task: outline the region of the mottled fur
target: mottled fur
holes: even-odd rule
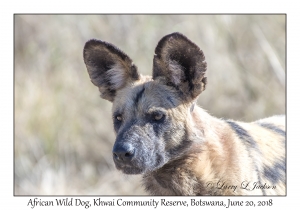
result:
[[[91,80],[99,89],[103,98],[113,102],[113,116],[116,139],[113,149],[113,156],[116,168],[127,174],[143,174],[143,182],[146,190],[153,195],[285,195],[286,191],[285,146],[285,116],[277,116],[249,123],[218,119],[210,115],[195,104],[198,96],[205,89],[207,81],[205,75],[207,65],[202,50],[180,33],[173,33],[162,38],[156,47],[153,62],[153,77],[143,76],[138,73],[137,68],[126,54],[111,44],[97,40],[89,40],[84,47],[84,58]]]

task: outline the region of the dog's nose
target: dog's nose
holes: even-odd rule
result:
[[[134,147],[130,144],[127,143],[123,144],[118,144],[114,145],[113,150],[113,156],[115,160],[123,162],[129,162],[134,157],[135,151]]]

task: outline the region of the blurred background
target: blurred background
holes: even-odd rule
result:
[[[152,61],[156,45],[163,36],[176,31],[183,33],[203,50],[208,66],[207,76],[208,82],[207,88],[198,99],[198,104],[212,115],[220,118],[250,121],[277,114],[285,114],[286,16],[282,15],[14,15],[14,86],[15,134],[14,143],[15,147],[14,156],[14,195],[146,195],[141,186],[141,175],[126,176],[116,170],[112,158],[111,152],[115,137],[111,117],[111,103],[100,98],[98,90],[90,81],[83,59],[83,47],[86,41],[92,38],[100,39],[114,44],[130,56],[142,74],[152,74]]]

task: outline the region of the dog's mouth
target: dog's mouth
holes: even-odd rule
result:
[[[144,174],[155,171],[156,170],[160,168],[164,165],[165,161],[164,157],[160,155],[156,155],[158,156],[153,160],[153,158],[147,157],[149,158],[142,157],[136,158],[136,157],[128,161],[121,160],[114,156],[113,158],[116,168],[121,171],[125,174],[133,175],[136,174]]]
[[[117,169],[121,171],[125,174],[133,175],[136,174],[142,174],[144,171],[145,170],[141,168],[133,165],[134,164],[127,164],[129,163],[123,164],[125,163],[118,163],[114,158],[115,165]]]

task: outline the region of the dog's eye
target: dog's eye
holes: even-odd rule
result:
[[[163,119],[164,115],[165,114],[161,113],[157,112],[159,113],[155,113],[153,114],[153,118],[155,121],[159,121]]]
[[[122,121],[123,117],[122,119],[122,115],[118,114],[120,115],[116,115],[115,118],[117,121]]]

